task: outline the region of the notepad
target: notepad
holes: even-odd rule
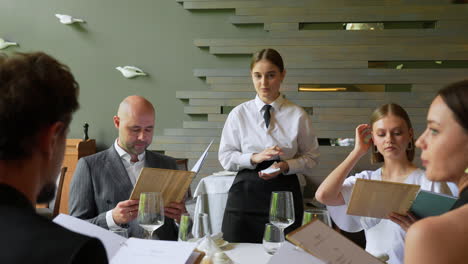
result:
[[[421,186],[418,185],[384,181],[357,179],[354,187],[353,188],[347,211],[347,214],[360,216],[364,216],[378,218],[387,218],[390,213],[395,212],[406,216]]]
[[[419,218],[423,218],[431,216],[435,216],[440,215],[449,211],[455,202],[456,202],[457,198],[452,196],[447,195],[423,190],[421,190],[414,201],[410,210],[413,214]]]
[[[315,220],[293,231],[286,236],[289,241],[316,257],[329,264],[340,264],[344,263],[349,264],[360,264],[364,263],[369,264],[383,264],[380,260],[370,254],[319,220]]]

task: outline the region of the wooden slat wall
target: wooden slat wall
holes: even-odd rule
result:
[[[245,24],[263,24],[265,30],[269,32],[269,38],[248,37],[233,39],[221,35],[213,36],[200,36],[194,40],[194,45],[203,48],[222,59],[229,60],[228,54],[251,54],[263,48],[276,48],[283,56],[288,74],[282,85],[282,91],[288,99],[302,106],[314,109],[312,119],[318,136],[323,138],[354,137],[354,129],[357,124],[367,122],[373,109],[385,103],[395,102],[405,107],[409,113],[417,135],[423,131],[427,109],[437,90],[448,83],[468,78],[468,68],[394,69],[381,69],[369,68],[369,61],[421,61],[468,60],[468,5],[453,5],[450,0],[293,0],[252,1],[248,0],[176,0],[186,9],[233,9],[233,14],[225,19],[238,26]],[[202,91],[176,91],[176,97],[189,103],[183,108],[186,114],[201,117],[190,121],[183,121],[180,128],[165,129],[163,136],[157,136],[152,147],[175,157],[189,159],[189,167],[193,164],[211,139],[215,139],[204,168],[201,172],[201,177],[222,169],[217,160],[217,152],[221,133],[227,114],[222,112],[224,107],[233,107],[254,97],[254,93],[247,64],[243,69],[194,69],[194,77],[204,78],[210,89]],[[435,21],[435,28],[426,28],[374,30],[301,30],[301,23],[388,22]],[[298,84],[411,84],[411,92],[376,92],[310,93],[298,92]],[[320,146],[321,158],[319,166],[308,178],[311,185],[320,183],[326,175],[342,161],[350,151],[349,147]],[[374,168],[367,157],[362,159],[356,167],[356,171]]]

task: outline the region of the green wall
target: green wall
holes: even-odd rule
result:
[[[193,76],[192,69],[197,68],[209,68],[248,67],[249,58],[245,56],[231,56],[228,60],[209,54],[208,50],[198,48],[193,45],[193,40],[197,38],[234,38],[267,36],[262,26],[236,27],[228,22],[228,17],[234,14],[233,10],[199,11],[188,11],[174,0],[141,0],[135,1],[113,0],[59,0],[30,1],[24,0],[0,0],[0,37],[19,43],[20,47],[11,47],[2,51],[7,53],[37,51],[45,51],[69,66],[81,86],[80,99],[81,108],[75,115],[70,128],[69,138],[82,138],[82,124],[87,121],[90,125],[89,136],[97,140],[99,150],[111,145],[117,134],[111,121],[120,101],[125,97],[132,94],[137,94],[147,97],[156,107],[156,135],[161,135],[164,128],[181,128],[183,120],[191,120],[183,111],[183,102],[175,98],[176,90],[206,90],[207,86],[204,81]],[[115,66],[136,65],[151,75],[127,80],[115,69]],[[68,14],[87,21],[82,26],[62,25],[54,15],[55,13]]]

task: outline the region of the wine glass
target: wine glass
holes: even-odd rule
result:
[[[178,241],[189,241],[193,239],[192,229],[193,223],[189,213],[183,213],[181,216],[180,222],[179,224]]]
[[[163,201],[162,194],[158,192],[144,192],[140,194],[138,217],[138,222],[141,227],[147,231],[148,235],[147,239],[152,239],[153,235],[153,232],[164,224],[164,205]]]
[[[269,219],[271,223],[279,228],[280,230],[282,241],[284,241],[284,229],[294,223],[295,219],[294,205],[293,196],[291,192],[287,191],[273,191],[271,197],[270,210]]]
[[[310,222],[315,219],[317,219],[321,221],[330,227],[332,227],[331,219],[329,214],[327,210],[325,209],[308,209],[304,211],[302,225],[304,225]]]

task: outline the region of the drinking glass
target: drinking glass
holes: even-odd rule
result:
[[[293,224],[295,220],[294,205],[293,196],[291,192],[287,191],[276,191],[272,193],[271,198],[269,219],[271,223],[279,228],[281,232],[282,240],[284,242],[284,229]]]
[[[267,253],[272,255],[276,253],[279,248],[284,241],[284,237],[281,233],[282,231],[276,226],[270,223],[266,223],[265,225],[265,229],[263,239],[263,246]]]
[[[162,194],[158,192],[144,192],[140,194],[138,217],[138,222],[141,227],[147,231],[148,235],[147,239],[152,239],[153,235],[153,232],[164,224],[164,205],[163,201]]]
[[[332,224],[330,216],[327,210],[325,209],[308,209],[304,211],[302,225],[304,225],[310,222],[315,219],[318,219],[330,227],[332,227]]]
[[[193,223],[193,222],[189,213],[183,213],[181,216],[179,225],[178,240],[179,241],[188,241],[192,239],[193,239],[192,229]]]
[[[127,229],[123,228],[111,228],[110,231],[118,235],[123,237],[128,238],[128,234]]]
[[[194,224],[193,230],[193,234],[194,238],[200,239],[208,235],[208,236],[211,235],[211,227],[209,219],[209,215],[206,213],[200,213],[196,216],[197,218]]]

